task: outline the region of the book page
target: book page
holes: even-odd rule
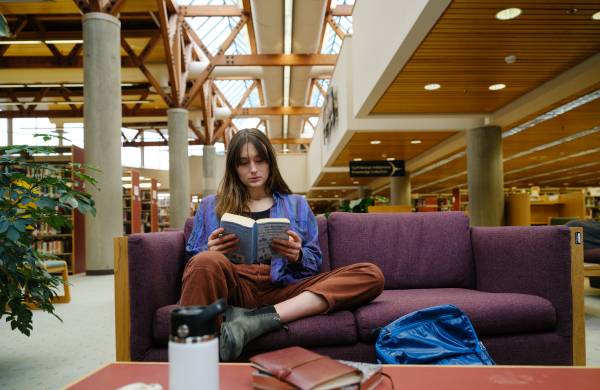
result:
[[[240,241],[239,241],[237,250],[226,254],[230,261],[239,264],[245,263],[246,264],[252,264],[254,260],[254,244],[253,240],[254,240],[253,228],[241,225],[232,221],[222,220],[220,224],[225,230],[223,234],[225,235],[230,234],[235,234]]]
[[[278,238],[288,240],[290,236],[285,232],[290,229],[290,221],[286,218],[267,218],[256,221],[257,233],[257,261],[262,262],[270,260],[275,254],[271,249],[271,246],[273,238]]]

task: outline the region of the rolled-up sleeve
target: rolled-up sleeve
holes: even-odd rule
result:
[[[198,208],[194,217],[194,222],[192,231],[186,245],[186,252],[188,258],[193,256],[200,252],[207,250],[208,237],[212,231],[211,228],[211,213],[214,213],[213,209],[214,197],[204,198],[203,200]]]

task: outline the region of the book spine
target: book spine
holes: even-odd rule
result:
[[[257,262],[258,262],[257,244],[258,240],[258,225],[255,223],[252,228],[252,241],[251,239],[252,245],[252,255],[248,262],[251,264]]]

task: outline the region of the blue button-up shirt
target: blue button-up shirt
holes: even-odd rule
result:
[[[288,262],[286,258],[274,257],[271,261],[271,279],[273,283],[285,285],[293,283],[300,279],[314,275],[319,271],[322,261],[322,256],[318,241],[318,227],[316,219],[304,197],[298,195],[273,193],[274,204],[270,211],[270,217],[284,217],[290,220],[292,230],[298,233],[302,239],[301,260],[297,262]],[[216,196],[212,195],[202,199],[194,218],[194,225],[186,246],[189,257],[206,250],[209,235],[219,227],[219,219],[215,211]]]

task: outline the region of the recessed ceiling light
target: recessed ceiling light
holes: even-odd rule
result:
[[[508,8],[498,12],[495,17],[499,20],[510,20],[515,18],[519,16],[522,12],[523,11],[519,8]]]
[[[565,186],[569,185],[569,183],[563,183],[564,187]]]
[[[381,156],[382,158],[386,158],[387,156],[386,152],[385,154],[384,152]]]
[[[436,90],[441,88],[441,85],[436,83],[432,83],[424,86],[424,89],[431,91]]]
[[[418,139],[413,139],[415,140],[411,140],[410,143],[413,144],[421,144],[422,142],[422,141]]]
[[[339,194],[335,194],[334,197],[337,197],[335,198],[339,197]]]
[[[505,84],[500,83],[498,84],[494,84],[489,86],[488,88],[493,91],[500,90],[504,89],[506,86]]]
[[[353,161],[362,161],[362,158],[353,158]]]
[[[359,184],[359,181],[353,181],[353,184]]]
[[[592,19],[595,20],[600,20],[600,11],[597,12],[592,15]]]
[[[390,157],[385,160],[390,161],[392,161],[396,159],[394,157]]]
[[[504,58],[506,59],[504,59],[507,64],[512,64],[516,62],[517,58],[515,55],[509,55]]]
[[[381,141],[379,140],[373,140],[369,142],[373,145],[381,144]]]
[[[333,185],[337,184],[336,181],[332,181],[329,183]]]
[[[322,195],[318,195],[319,198],[324,197]]]

